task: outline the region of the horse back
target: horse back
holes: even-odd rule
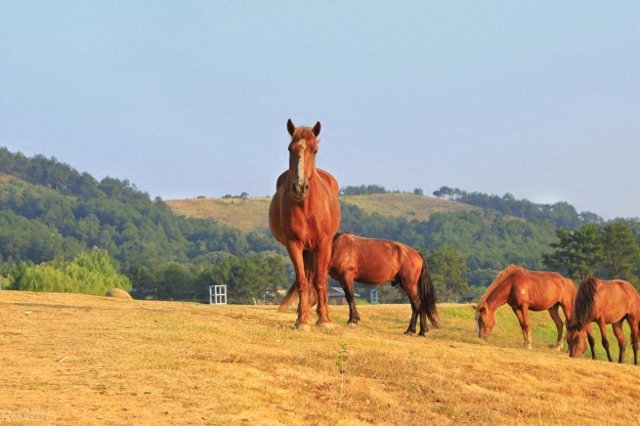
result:
[[[529,309],[533,311],[546,310],[559,303],[571,306],[571,302],[575,296],[575,290],[568,286],[567,280],[559,274],[547,271],[531,271],[523,268],[516,271],[510,276],[508,281],[511,286],[509,298],[509,303],[518,306],[527,305]]]
[[[628,314],[634,315],[637,319],[640,314],[640,296],[634,286],[630,283],[624,280],[600,280],[596,289],[595,303],[604,319],[606,323],[616,322]]]
[[[359,237],[352,234],[342,234],[334,240],[330,268],[330,274],[334,279],[349,274],[356,281],[366,284],[382,284],[393,279],[399,274],[407,273],[414,274],[419,273],[422,263],[420,254],[404,244],[393,241],[380,239]],[[412,266],[415,262],[416,266]]]

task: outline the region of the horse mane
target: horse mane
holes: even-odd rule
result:
[[[503,283],[507,278],[515,272],[525,269],[517,265],[510,264],[498,274],[497,278],[489,286],[479,301],[478,306],[479,306],[485,303],[487,299],[497,287]]]
[[[593,277],[587,277],[579,287],[576,297],[574,307],[574,314],[572,322],[572,328],[575,327],[580,329],[589,322],[589,319],[593,309],[593,304],[596,291],[597,278]]]

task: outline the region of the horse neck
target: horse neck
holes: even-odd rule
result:
[[[494,311],[499,307],[505,304],[507,300],[509,292],[511,288],[511,279],[506,279],[499,285],[490,293],[486,299],[487,307],[488,305],[489,310]]]

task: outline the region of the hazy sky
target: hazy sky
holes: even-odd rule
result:
[[[411,190],[420,186],[427,194],[443,185],[546,202],[563,200],[606,217],[640,217],[640,2],[456,1],[409,2],[281,1],[106,1],[0,1],[0,144],[14,151],[52,156],[98,178],[110,176],[133,181],[138,188],[165,199],[232,194],[272,195],[276,177],[288,166],[286,121],[290,116],[296,124],[323,123],[317,165],[333,173],[341,185],[380,184],[389,189]]]

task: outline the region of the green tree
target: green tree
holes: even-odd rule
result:
[[[640,247],[636,241],[631,228],[623,222],[618,221],[605,225],[603,229],[604,260],[603,264],[607,271],[607,275],[613,278],[620,278],[632,281],[637,281],[637,277],[634,274],[634,270],[640,262]]]
[[[196,298],[196,289],[195,285],[197,276],[196,278],[189,267],[190,266],[174,262],[167,264],[162,268],[158,285],[158,297],[162,299],[183,299],[192,300]]]
[[[467,261],[459,252],[456,248],[448,245],[443,245],[433,250],[427,261],[431,266],[432,275],[436,288],[438,299],[442,301],[459,301],[460,297],[468,291],[468,284],[464,276],[467,270]]]
[[[543,254],[543,263],[549,267],[567,275],[576,280],[581,280],[590,275],[599,275],[600,269],[603,265],[605,257],[604,257],[603,234],[601,227],[596,224],[587,224],[574,231],[568,231],[563,228],[558,228],[556,232],[559,242],[550,244],[555,252]]]
[[[118,273],[117,268],[106,251],[98,249],[79,253],[77,257],[71,261],[54,261],[42,263],[37,265],[26,262],[21,262],[10,271],[11,288],[18,290],[80,293],[100,295],[104,295],[109,289],[120,288],[128,291],[132,288],[129,279],[125,276]]]

